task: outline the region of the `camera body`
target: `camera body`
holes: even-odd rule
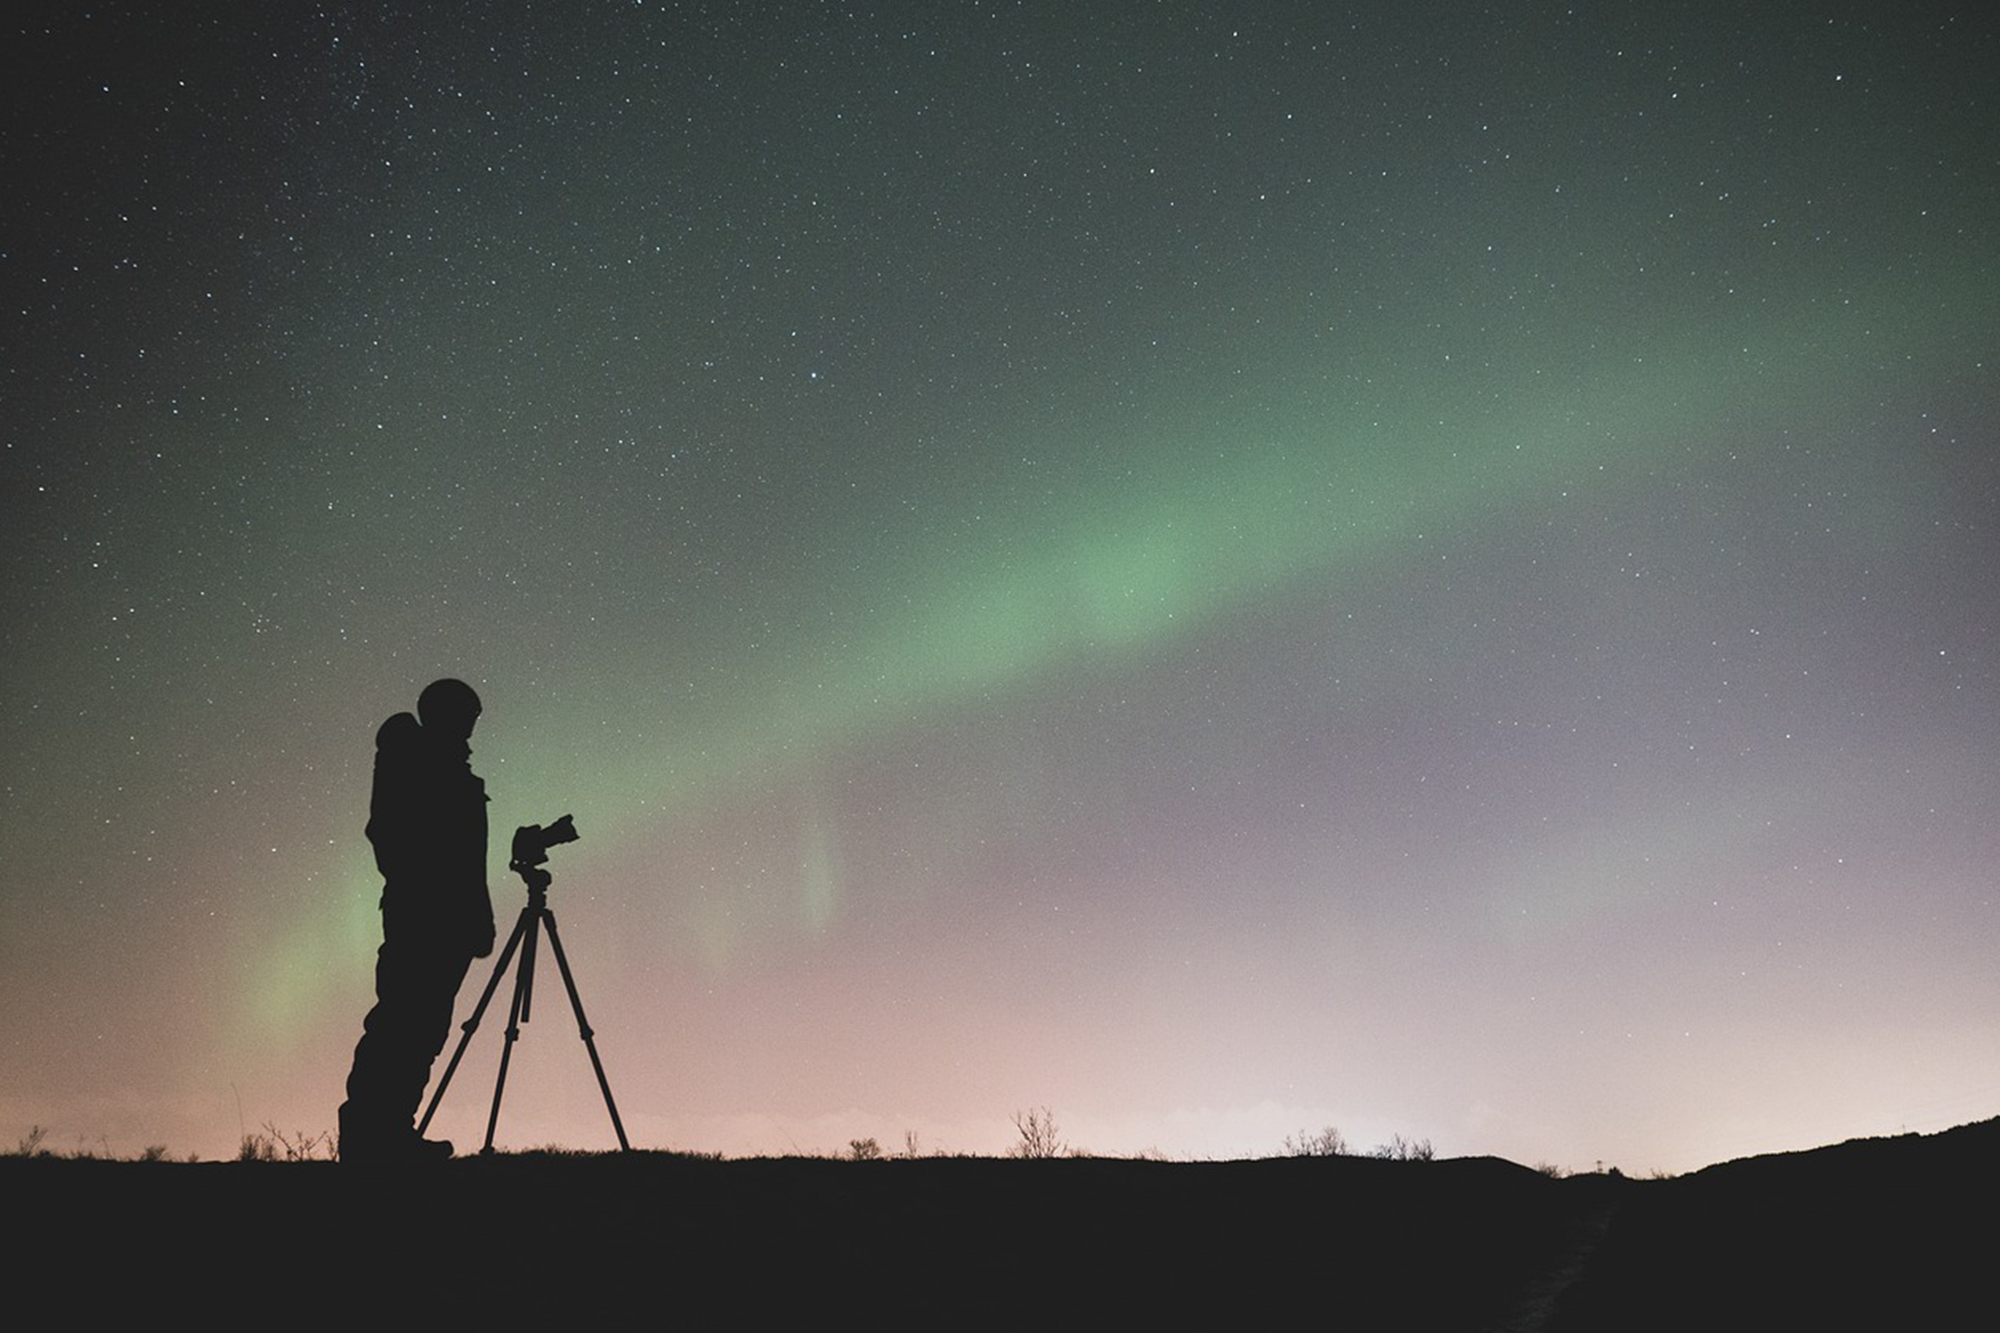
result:
[[[573,815],[566,814],[547,826],[531,825],[518,827],[513,836],[509,868],[537,867],[546,863],[550,847],[575,841],[579,836],[573,824]]]

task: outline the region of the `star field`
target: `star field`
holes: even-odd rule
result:
[[[379,888],[363,837],[374,727],[440,674],[471,680],[486,700],[472,759],[493,797],[493,887],[504,925],[522,898],[503,866],[505,830],[573,811],[583,840],[555,853],[553,903],[634,1142],[735,1152],[825,1150],[857,1137],[995,1152],[1018,1108],[1046,1105],[1090,1149],[1243,1156],[1329,1123],[1363,1146],[1402,1131],[1457,1152],[1641,1170],[1985,1117],[1994,1110],[2000,833],[1995,339],[2000,199],[1993,21],[1952,5],[1246,6],[1138,2],[535,6],[44,7],[8,22],[17,71],[0,137],[5,617],[0,782],[14,839],[0,940],[0,1132],[226,1155],[244,1128],[329,1125],[370,987]],[[610,1141],[572,1025],[552,1012],[518,1048],[502,1142]],[[444,1113],[450,1137],[477,1140],[501,1023],[490,1019]]]

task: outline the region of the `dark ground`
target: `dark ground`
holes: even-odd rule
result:
[[[1931,1328],[1991,1317],[1992,1210],[1981,1196],[2000,1157],[2000,1120],[1927,1137],[1907,1136],[1727,1164],[1669,1182],[1586,1175],[1559,1181],[1493,1158],[1410,1163],[1341,1158],[1195,1163],[1094,1160],[931,1159],[864,1163],[795,1159],[718,1162],[667,1155],[511,1155],[410,1169],[365,1171],[332,1164],[151,1164],[16,1158],[0,1160],[18,1282],[54,1293],[63,1312],[125,1318],[170,1310],[352,1324],[383,1316],[500,1322],[656,1318],[695,1328],[860,1319],[869,1327],[1335,1326],[1362,1329]]]

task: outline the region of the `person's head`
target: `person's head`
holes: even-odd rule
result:
[[[482,710],[479,698],[470,686],[457,679],[445,678],[433,682],[421,692],[418,702],[418,716],[425,730],[439,735],[462,739],[469,737]]]

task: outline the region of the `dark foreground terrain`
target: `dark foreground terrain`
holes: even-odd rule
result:
[[[1113,1160],[709,1161],[664,1154],[497,1156],[414,1169],[365,1171],[332,1164],[150,1164],[34,1158],[0,1159],[17,1286],[53,1295],[59,1317],[137,1318],[168,1311],[336,1325],[378,1320],[657,1322],[692,1329],[828,1322],[833,1327],[1332,1327],[1363,1329],[1704,1329],[1985,1327],[1992,1316],[1993,1206],[1984,1196],[2000,1163],[2000,1120],[1924,1137],[1905,1136],[1725,1164],[1668,1182],[1585,1175],[1558,1181],[1495,1158],[1403,1163],[1339,1157],[1194,1164]]]

